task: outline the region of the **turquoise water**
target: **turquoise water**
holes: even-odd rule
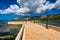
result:
[[[15,35],[19,32],[20,28],[17,28],[8,26],[7,22],[8,24],[8,21],[0,21],[0,35],[5,35],[6,34],[9,35]],[[5,34],[4,34],[4,33],[5,33]]]
[[[16,27],[9,25],[11,26],[8,26],[8,22],[11,22],[9,21],[0,21],[0,40],[15,40],[16,37],[21,27],[20,28]],[[16,21],[15,20],[15,22],[16,22]],[[20,21],[19,20],[19,22],[20,22]],[[7,37],[6,38],[6,36],[7,36]],[[1,38],[2,37],[4,38]]]

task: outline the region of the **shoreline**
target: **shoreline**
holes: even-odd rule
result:
[[[53,29],[60,32],[60,27],[59,26],[49,25],[48,24],[48,29]],[[46,27],[46,24],[42,23],[36,23],[45,27]]]

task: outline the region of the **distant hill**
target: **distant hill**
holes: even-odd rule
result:
[[[46,20],[46,17],[48,16],[45,15],[41,16],[30,17],[20,18],[15,18],[12,20]],[[60,20],[60,14],[56,14],[58,15],[49,15],[48,18],[48,20]]]
[[[54,15],[49,17],[49,19],[54,20],[60,20],[60,14],[56,15]]]
[[[48,20],[60,20],[60,14],[55,14],[57,15],[48,15]],[[45,15],[38,17],[30,17],[29,20],[46,20],[47,16]]]
[[[29,19],[27,18],[15,18],[12,20],[17,21],[24,21]]]
[[[48,16],[48,20],[60,20],[60,14],[56,14],[58,15],[50,15]],[[42,19],[46,20],[46,16],[43,16],[43,18],[41,16],[41,20]]]

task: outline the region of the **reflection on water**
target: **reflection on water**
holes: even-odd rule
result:
[[[16,27],[10,25],[9,27],[8,23],[7,25],[8,21],[0,21],[0,39],[4,36],[6,39],[6,36],[11,35],[8,37],[15,36],[13,38],[17,35],[21,27],[22,26],[18,27],[17,28],[18,24]],[[8,40],[9,40],[9,39],[8,38]]]

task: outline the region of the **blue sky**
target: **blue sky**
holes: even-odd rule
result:
[[[51,14],[52,15],[52,14],[60,14],[60,5],[56,5],[59,4],[60,1],[59,0],[42,0],[43,1],[35,0],[35,1],[33,0],[31,1],[31,0],[27,1],[27,0],[22,0],[21,2],[20,0],[0,0],[0,20],[9,20],[14,18],[20,18],[23,17],[26,13],[29,13],[30,14],[29,12],[32,12],[31,15],[28,16],[39,16],[40,14],[44,14],[46,12],[47,8],[49,11],[48,12],[49,13],[49,16]],[[33,6],[32,6],[33,3]],[[49,6],[49,9],[48,9]],[[48,5],[46,6],[46,5]],[[39,2],[38,1],[39,1]],[[38,2],[38,3],[37,3]],[[36,4],[35,3],[36,3]],[[40,6],[39,5],[40,5]],[[43,5],[43,6],[42,5]],[[37,7],[38,6],[38,7]],[[42,6],[42,7],[41,6]],[[8,11],[7,11],[8,10]],[[21,15],[22,14],[22,15]]]

